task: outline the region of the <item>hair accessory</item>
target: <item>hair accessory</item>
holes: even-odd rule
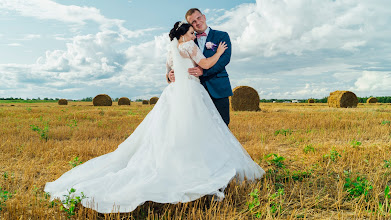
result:
[[[181,21],[176,29],[176,32],[181,26],[181,25],[185,23],[184,21]]]

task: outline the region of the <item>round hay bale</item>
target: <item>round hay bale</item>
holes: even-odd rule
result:
[[[149,104],[149,101],[148,100],[144,100],[143,99],[142,104],[145,105]]]
[[[371,97],[367,99],[366,103],[377,103],[378,102],[377,98],[373,97]]]
[[[130,99],[126,97],[121,97],[118,101],[118,105],[130,105],[131,103],[130,104]]]
[[[149,102],[151,104],[149,105],[156,104],[159,98],[157,97],[152,97]]]
[[[67,105],[68,103],[69,102],[65,99],[59,99],[58,101],[58,105]]]
[[[248,86],[239,86],[233,89],[233,95],[231,98],[231,105],[233,110],[236,111],[258,111],[262,110],[259,107],[260,99],[257,91],[254,89]]]
[[[315,103],[315,100],[313,99],[308,99],[307,102],[310,103]]]
[[[100,94],[96,96],[93,99],[93,105],[96,106],[112,106],[112,101],[111,97],[105,94]]]
[[[353,108],[357,107],[358,103],[358,99],[356,95],[352,92],[348,91],[342,91],[336,90],[338,91],[331,92],[329,97],[328,98],[328,105],[329,107],[344,108]]]

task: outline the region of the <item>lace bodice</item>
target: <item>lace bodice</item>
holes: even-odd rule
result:
[[[201,59],[204,59],[205,57],[197,46],[194,41],[188,41],[179,45],[178,44],[178,49],[180,56],[186,59],[186,58],[191,60],[192,66],[189,66],[189,68],[197,66]],[[166,70],[166,74],[170,72],[173,68],[173,57],[172,52],[170,49],[167,55]],[[193,79],[194,80],[199,81],[198,77],[193,76],[189,74],[189,79]]]

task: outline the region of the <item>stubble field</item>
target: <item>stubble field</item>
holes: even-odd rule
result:
[[[391,219],[391,202],[389,188],[391,184],[391,104],[359,104],[358,108],[348,109],[329,108],[326,104],[293,104],[261,103],[262,112],[231,112],[230,129],[255,161],[268,173],[258,182],[243,184],[232,182],[225,191],[226,197],[222,202],[211,202],[205,197],[190,203],[180,204],[160,204],[148,202],[141,206],[131,213],[104,215],[78,205],[75,214],[70,218],[81,219],[273,219]],[[68,106],[60,106],[56,103],[0,104],[0,219],[68,219],[67,211],[61,210],[61,201],[50,202],[48,196],[43,191],[45,183],[54,180],[79,163],[112,151],[130,135],[153,107],[134,102],[129,106],[118,106],[116,102],[110,107],[95,107],[89,102],[70,102]]]

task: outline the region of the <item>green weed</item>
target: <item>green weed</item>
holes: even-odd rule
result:
[[[391,125],[391,121],[388,120],[384,120],[380,123],[383,125]]]
[[[35,125],[30,125],[31,129],[32,130],[37,132],[40,136],[40,138],[46,141],[48,140],[49,126],[48,122],[46,122],[45,121],[43,129]]]
[[[306,154],[310,152],[315,152],[315,148],[310,144],[311,145],[306,145],[303,150],[305,154]]]
[[[384,203],[380,203],[379,201],[379,208],[378,213],[383,216],[384,216],[391,211],[390,208],[390,204],[391,206],[390,201],[391,196],[390,193],[390,189],[388,185],[385,188],[384,192],[384,196],[385,198]]]
[[[270,214],[274,215],[274,216],[282,211],[282,206],[284,202],[283,195],[285,194],[284,189],[285,188],[279,188],[276,193],[273,194],[269,196],[270,212]]]
[[[291,176],[292,180],[297,181],[303,181],[305,177],[306,178],[307,178],[311,177],[312,173],[308,171],[302,171],[298,170],[300,171],[295,171],[291,172]]]
[[[362,145],[362,142],[358,141],[357,142],[354,138],[350,143],[353,147],[354,148],[358,147],[358,146]]]
[[[248,207],[248,211],[249,211],[254,214],[254,217],[259,218],[261,218],[261,212],[259,211],[255,211],[254,209],[260,206],[259,194],[258,189],[254,189],[249,195],[251,196],[251,201],[249,202],[247,202]]]
[[[391,160],[384,160],[383,168],[390,168],[391,166]]]
[[[72,187],[69,191],[68,189],[68,195],[64,195],[65,197],[65,199],[61,201],[63,205],[64,206],[60,206],[60,208],[61,210],[66,212],[68,218],[70,218],[76,214],[76,207],[83,199],[88,198],[83,194],[85,193],[81,192],[81,196],[76,196],[73,194],[77,191],[73,188]]]
[[[285,136],[292,134],[292,130],[290,129],[278,129],[280,130],[276,130],[274,133],[275,136],[280,135],[278,134],[283,134]]]
[[[341,156],[335,149],[331,149],[333,150],[330,150],[330,154],[323,155],[323,158],[327,159],[327,158],[334,162],[338,160],[339,156],[340,158]]]
[[[346,175],[345,179],[346,183],[344,184],[344,188],[349,194],[348,193],[348,198],[350,199],[362,196],[363,194],[366,198],[367,197],[369,192],[373,189],[373,186],[371,184],[365,177],[357,176],[357,178],[350,178],[350,172],[345,171],[345,175]]]
[[[267,162],[269,165],[272,165],[278,168],[284,168],[285,166],[283,162],[285,159],[284,157],[280,156],[276,155],[278,154],[271,153],[267,155],[266,154],[265,159],[268,159]],[[268,158],[273,157],[270,159]]]
[[[0,187],[0,211],[2,211],[2,209],[6,206],[5,202],[10,198],[12,198],[12,194],[11,193],[7,191],[2,189],[2,187]]]
[[[73,168],[83,163],[81,160],[80,162],[78,157],[77,155],[74,159],[68,162],[72,167]]]
[[[74,119],[70,120],[70,122],[66,125],[69,126],[71,128],[77,127],[77,120],[75,119]]]

